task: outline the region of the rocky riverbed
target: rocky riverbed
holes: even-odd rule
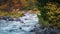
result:
[[[29,32],[32,31],[34,29],[39,27],[37,15],[36,14],[32,14],[26,13],[25,16],[17,18],[13,18],[5,17],[0,19],[0,34],[35,34],[35,32]]]
[[[33,14],[27,13],[23,15],[26,15],[18,18],[12,18],[6,17],[8,18],[4,17],[3,20],[1,17],[0,22],[0,34],[60,34],[60,29],[56,28],[56,27],[53,29],[48,26],[49,27],[41,28],[41,27],[39,23],[38,24],[38,19],[36,14]]]

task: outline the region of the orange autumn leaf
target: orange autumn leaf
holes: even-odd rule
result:
[[[33,11],[36,15],[37,14],[41,12],[37,9],[35,8],[34,7]]]

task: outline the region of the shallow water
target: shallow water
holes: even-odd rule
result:
[[[9,21],[0,19],[0,34],[35,34],[35,32],[29,32],[38,26],[39,27],[37,15],[33,14],[27,14],[26,12],[25,16],[19,18],[17,18],[21,20],[19,21],[20,20],[14,21]]]
[[[60,34],[60,29],[59,29],[56,27],[53,28],[55,29],[50,28],[49,26],[44,28],[42,28],[38,22],[38,19],[36,14],[32,14],[26,13],[25,16],[21,17],[16,20],[16,18],[14,21],[10,20],[12,21],[4,20],[0,19],[0,34]]]

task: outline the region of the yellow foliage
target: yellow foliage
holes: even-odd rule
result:
[[[12,18],[17,18],[23,16],[24,13],[20,11],[18,11],[18,8],[17,10],[13,10],[12,12],[0,11],[0,17],[7,16],[14,17]]]
[[[43,7],[50,10],[47,12],[47,15],[49,15],[48,19],[49,19],[51,24],[54,26],[55,24],[59,29],[60,27],[60,7],[57,6],[57,3],[55,3],[49,2],[49,4],[48,2],[46,6]]]

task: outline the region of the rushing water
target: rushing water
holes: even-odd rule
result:
[[[34,29],[38,26],[39,26],[38,21],[37,15],[36,14],[32,14],[26,13],[25,16],[18,18],[13,21],[11,18],[9,22],[7,18],[3,18],[6,20],[0,19],[0,34],[35,34],[35,32],[29,32]]]
[[[6,16],[4,19],[6,20],[0,19],[0,34],[60,34],[60,29],[56,28],[56,27],[53,29],[49,27],[46,27],[42,29],[39,24],[38,21],[37,15],[36,14],[32,14],[26,13],[25,16],[18,18],[13,20],[12,17],[9,21],[9,19],[6,19]]]

